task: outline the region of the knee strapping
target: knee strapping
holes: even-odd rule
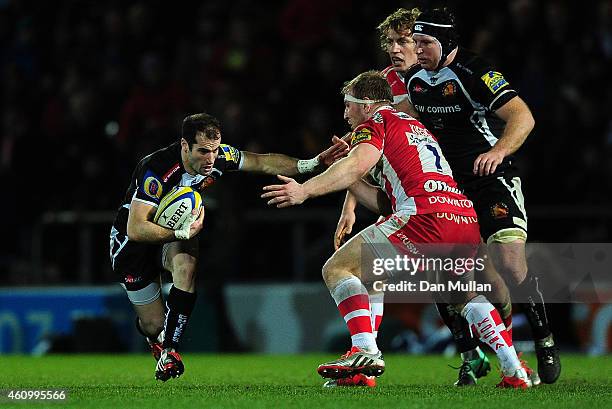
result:
[[[522,241],[527,241],[527,233],[523,229],[517,228],[509,228],[500,230],[491,235],[487,240],[487,244],[495,243],[499,243],[503,244],[510,243],[521,240]]]

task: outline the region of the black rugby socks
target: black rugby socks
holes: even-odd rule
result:
[[[473,338],[467,322],[453,306],[447,303],[440,302],[436,302],[436,306],[441,317],[446,326],[448,327],[451,332],[457,347],[458,352],[462,354],[475,349],[478,345],[478,341],[474,338]]]
[[[551,332],[549,328],[543,296],[538,285],[538,277],[528,271],[526,278],[517,288],[521,295],[522,300],[526,298],[528,302],[519,304],[526,316],[533,333],[533,337],[535,341],[541,340],[550,336]]]
[[[184,291],[172,286],[169,293],[166,303],[167,309],[164,327],[165,331],[165,335],[163,343],[163,348],[172,348],[176,349],[187,325],[187,323],[195,305],[197,294]]]

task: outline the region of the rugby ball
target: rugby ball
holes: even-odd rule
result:
[[[159,225],[174,230],[180,229],[183,224],[190,214],[193,209],[198,209],[202,208],[202,201],[200,193],[190,187],[182,186],[177,186],[172,189],[162,199],[158,207],[153,221]]]

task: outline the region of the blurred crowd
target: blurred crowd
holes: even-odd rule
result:
[[[50,2],[0,0],[0,135],[1,141],[0,170],[5,189],[3,196],[4,235],[14,239],[3,249],[0,268],[12,272],[8,282],[22,282],[31,252],[31,230],[46,211],[114,211],[128,186],[131,172],[140,157],[179,138],[182,119],[189,113],[208,112],[222,120],[224,142],[245,150],[260,152],[279,152],[310,159],[327,145],[332,135],[346,132],[340,89],[344,81],[367,69],[387,67],[389,59],[379,46],[375,26],[398,7],[455,5],[461,44],[480,53],[496,64],[531,107],[537,127],[519,154],[527,205],[609,205],[612,188],[612,82],[607,78],[612,69],[612,2],[603,0],[585,4],[571,1],[513,0],[495,3],[475,0],[459,7],[459,2],[364,2],[356,0],[216,1],[149,2],[69,0]],[[270,247],[281,263],[291,263],[286,228],[246,222],[242,216],[253,210],[266,210],[258,192],[271,178],[230,175],[211,191],[210,232],[204,240],[218,256],[255,260],[235,274],[239,277],[261,274],[267,279],[282,279],[283,267],[272,266],[252,242]],[[75,229],[55,230],[46,250],[49,260],[74,258]],[[568,237],[542,233],[538,239],[553,241],[591,240],[607,241],[610,231],[600,226]],[[330,251],[332,226],[307,231],[306,241],[314,241],[324,234],[327,240],[313,263],[318,265],[312,277],[318,277],[320,262]],[[98,253],[94,259],[107,274],[107,225],[102,225],[94,237]],[[340,195],[310,203],[314,207],[339,207]],[[59,263],[51,276],[60,281],[67,278]],[[106,276],[96,276],[99,282],[109,281]]]

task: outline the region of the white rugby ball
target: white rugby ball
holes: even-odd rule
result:
[[[159,225],[174,230],[180,229],[185,221],[191,213],[193,209],[200,209],[202,206],[201,194],[190,187],[180,186],[176,186],[167,194],[163,197],[158,207],[153,221]]]

